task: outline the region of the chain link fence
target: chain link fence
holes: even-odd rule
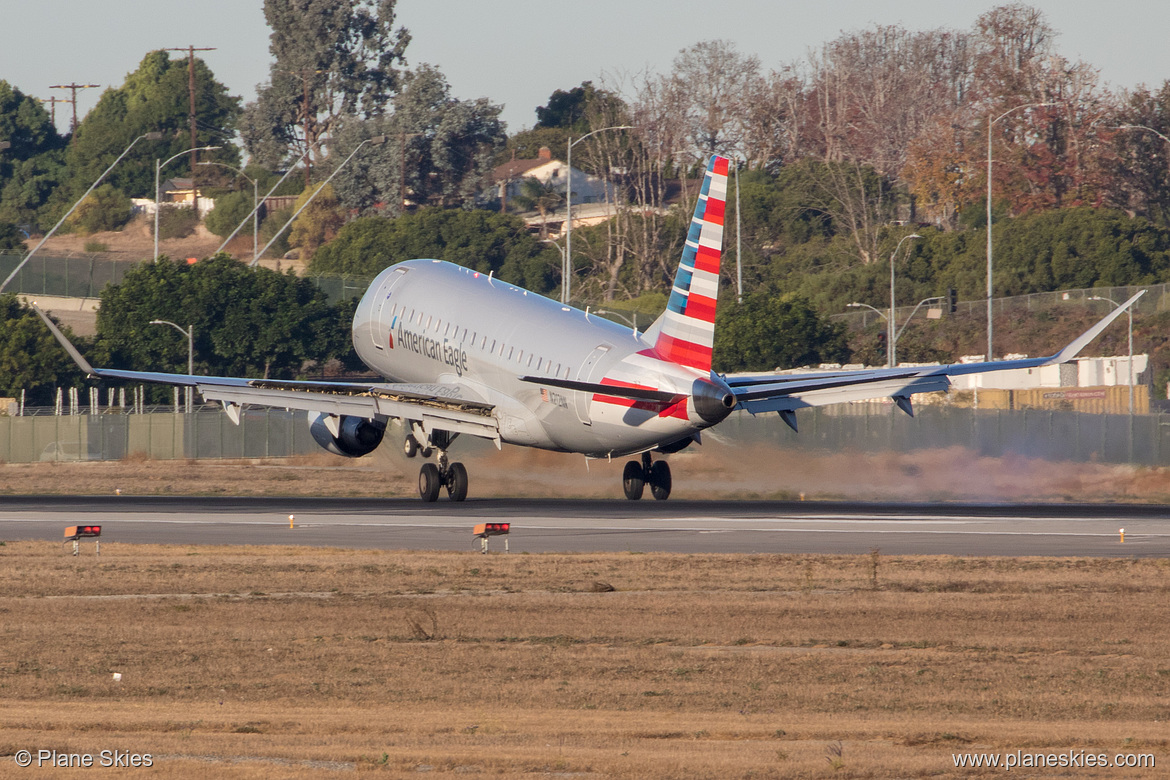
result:
[[[919,406],[913,419],[884,403],[804,410],[798,414],[800,433],[793,432],[775,415],[752,416],[738,411],[711,433],[734,443],[769,445],[788,450],[910,451],[965,446],[984,457],[1017,455],[1055,461],[1129,463],[1150,466],[1170,466],[1170,415],[1091,414],[1067,411],[1031,410],[978,410],[938,406]],[[320,452],[309,431],[305,413],[274,409],[245,409],[238,427],[221,410],[209,405],[189,415],[171,412],[19,416],[0,416],[0,462],[107,460],[144,456],[157,459],[222,459],[284,457]],[[388,440],[382,446],[396,446]]]
[[[1170,310],[1170,283],[1138,286],[1102,287],[1032,294],[993,299],[993,314],[996,319],[1013,314],[1019,316],[1031,311],[1042,311],[1071,303],[1088,303],[1093,297],[1108,298],[1120,304],[1144,288],[1148,292],[1134,304],[1133,310],[1135,314],[1151,314]],[[831,315],[831,319],[846,322],[849,328],[863,329],[876,322],[886,321],[873,310],[863,308],[856,311],[845,312]],[[985,316],[987,304],[985,299],[958,301],[955,313]],[[914,306],[895,307],[895,320],[903,324],[914,310]],[[1112,308],[1108,301],[1098,301],[1099,306]],[[883,316],[889,311],[878,306]],[[1108,309],[1103,307],[1102,316]]]
[[[136,267],[139,263],[121,260],[112,260],[84,254],[59,256],[37,254],[27,263],[5,289],[5,293],[13,293],[80,298],[98,298],[106,285],[119,283],[127,272]],[[1,254],[0,259],[0,280],[5,279],[20,262],[23,255]]]
[[[913,419],[889,404],[869,403],[798,411],[799,433],[794,432],[774,415],[755,417],[738,411],[716,429],[716,433],[747,443],[768,443],[782,449],[886,451],[904,452],[964,446],[984,457],[1021,456],[1053,461],[1127,463],[1149,466],[1170,466],[1170,414],[1096,414],[1057,410],[983,410],[917,404]]]
[[[50,461],[118,460],[129,457],[147,457],[155,459],[225,459],[283,457],[319,452],[319,448],[310,435],[305,413],[274,409],[251,409],[242,411],[240,425],[235,425],[219,408],[207,407],[190,414],[164,413],[131,414],[112,412],[99,414],[0,416],[0,461],[11,463]]]
[[[373,277],[341,275],[343,276],[313,276],[307,277],[320,289],[325,293],[330,303],[336,303],[341,300],[359,297],[365,293]]]
[[[30,295],[78,298],[98,298],[106,285],[120,283],[125,274],[139,265],[138,261],[113,260],[91,254],[45,255],[38,254],[29,261],[5,288],[5,292]],[[362,296],[373,277],[341,275],[307,276],[324,293],[331,303]],[[5,279],[20,262],[24,255],[16,254],[0,254],[0,279]]]

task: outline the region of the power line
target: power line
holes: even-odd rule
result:
[[[68,102],[72,103],[72,120],[70,130],[71,135],[74,134],[78,125],[77,108],[77,93],[78,89],[97,88],[101,85],[93,84],[80,84],[76,83],[57,85],[51,85],[50,88],[59,89],[67,89],[71,90],[71,99],[67,101],[61,98],[60,102]]]
[[[195,51],[214,51],[216,47],[208,47],[196,48],[192,46],[181,48],[162,49],[166,51],[187,51],[187,97],[191,104],[191,115],[187,121],[191,126],[191,183],[192,195],[194,200],[195,214],[199,215],[199,188],[195,186],[195,172],[200,169],[194,166],[199,162],[199,142],[195,135],[197,128],[197,122],[195,122]]]
[[[57,103],[68,103],[72,101],[56,97],[52,95],[49,99],[39,98],[35,98],[40,102],[44,103],[46,102],[50,103],[51,109],[51,121],[56,132],[56,123],[55,108]]]

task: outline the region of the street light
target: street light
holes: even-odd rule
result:
[[[0,285],[0,293],[4,290],[7,285],[41,247],[59,228],[64,222],[110,172],[129,152],[141,139],[158,140],[162,139],[162,133],[152,131],[138,136],[110,165],[70,209],[42,239],[33,250],[26,255],[16,267]]]
[[[1041,102],[1016,106],[1004,112],[994,119],[988,116],[987,175],[986,213],[987,219],[987,245],[986,252],[987,256],[986,283],[987,309],[987,351],[986,360],[992,360],[993,354],[992,340],[993,336],[992,311],[993,301],[992,270],[993,266],[992,251],[992,129],[995,124],[1017,110],[1036,107],[1046,107],[1058,105],[1054,102]]]
[[[224,167],[237,172],[242,177],[253,183],[254,195],[254,207],[252,211],[253,223],[253,258],[257,254],[258,236],[258,180],[247,176],[242,170],[226,164],[216,162],[205,161],[196,164],[203,166],[215,166]]]
[[[622,313],[604,309],[596,310],[596,314],[603,315],[614,316],[620,318],[622,321],[631,326],[636,333],[638,329],[637,324],[637,311],[632,312],[632,319],[622,314]]]
[[[612,126],[595,130],[582,136],[575,141],[569,140],[567,154],[566,191],[566,242],[562,290],[562,303],[568,303],[570,298],[571,279],[572,273],[571,240],[572,218],[571,212],[572,202],[571,178],[572,174],[572,148],[578,143],[598,133],[613,130],[633,129],[633,126]]]
[[[905,240],[922,238],[914,232],[900,239],[890,257],[890,312],[887,322],[888,367],[893,368],[896,364],[896,352],[895,343],[896,339],[895,326],[895,259],[900,246]]]
[[[565,248],[552,239],[539,239],[540,243],[548,244],[553,246],[558,250],[562,263],[561,267],[562,275],[562,286],[564,282],[566,263],[566,253]],[[562,302],[564,302],[564,295],[562,289]]]
[[[1128,319],[1128,374],[1129,396],[1129,414],[1131,418],[1134,414],[1135,399],[1133,365],[1133,308],[1132,306],[1127,309]],[[1111,298],[1103,296],[1092,296],[1087,300],[1098,301],[1105,301],[1110,303],[1117,307],[1119,304]]]
[[[1125,124],[1117,126],[1115,129],[1122,130],[1145,130],[1159,136],[1164,141],[1170,144],[1170,138],[1158,131],[1154,129],[1144,125]]]
[[[385,143],[387,136],[379,135],[361,141],[350,154],[333,172],[309,197],[305,202],[284,224],[273,236],[272,238],[259,253],[255,254],[248,266],[253,267],[258,263],[259,259],[288,227],[336,175],[340,172],[365,144],[381,145]]]
[[[254,207],[253,212],[246,216],[216,250],[216,254],[223,250],[229,242],[233,239],[249,218],[258,214],[258,209],[276,190],[293,171],[312,151],[322,141],[321,140],[309,145],[304,154],[295,162],[291,165],[281,177],[266,194],[265,198],[260,200]]]
[[[195,151],[206,151],[220,149],[222,146],[206,146],[189,149],[174,155],[161,163],[156,157],[155,187],[154,244],[154,261],[157,262],[159,255],[159,234],[160,188],[160,172],[162,167],[177,158]],[[198,211],[197,190],[192,193],[195,199],[194,206]]]
[[[946,296],[932,296],[924,299],[918,302],[906,320],[897,331],[892,340],[892,344],[887,334],[887,363],[889,364],[891,360],[891,356],[898,340],[918,310],[923,305],[930,302],[943,300]],[[847,308],[865,308],[872,311],[888,323],[890,321],[888,315],[868,304],[853,302],[846,305]]]
[[[189,325],[187,329],[184,329],[178,325],[169,321],[156,319],[149,322],[152,325],[169,325],[188,338],[188,376],[193,376],[193,325]],[[192,412],[193,400],[193,388],[188,385],[185,389],[186,413],[190,414]]]

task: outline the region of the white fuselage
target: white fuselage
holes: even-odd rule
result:
[[[413,260],[385,269],[372,283],[356,309],[352,338],[359,357],[372,369],[393,382],[420,384],[441,383],[459,386],[468,398],[493,405],[502,439],[509,443],[600,457],[635,453],[684,439],[710,424],[697,415],[690,395],[695,382],[711,375],[660,359],[642,337],[628,328],[466,268],[438,260]],[[613,383],[678,393],[686,397],[676,403],[638,401],[522,381],[522,375],[595,383]]]

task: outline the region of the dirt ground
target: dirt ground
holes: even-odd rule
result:
[[[941,501],[1170,502],[1170,469],[1093,463],[1058,463],[1026,458],[981,458],[963,447],[902,453],[821,452],[735,446],[709,439],[700,449],[671,456],[675,498],[826,499]],[[368,457],[347,459],[326,454],[260,461],[169,461],[132,458],[117,462],[0,464],[0,494],[109,494],[118,490],[127,495],[242,495],[413,496],[420,461],[405,459],[389,441]],[[453,458],[466,462],[471,478],[470,497],[620,497],[623,460],[586,462],[583,457],[508,446],[498,453],[489,445],[464,447],[460,441],[452,451]]]
[[[38,254],[43,255],[71,255],[92,254],[103,259],[131,262],[140,262],[153,256],[153,221],[151,217],[137,216],[120,231],[100,232],[85,236],[76,234],[56,235],[47,241]],[[210,256],[222,242],[222,238],[213,234],[200,223],[192,235],[183,238],[159,240],[159,253],[174,258],[204,258]],[[237,236],[224,250],[243,260],[250,260],[252,253],[252,240],[250,236]],[[301,260],[281,259],[265,255],[259,265],[284,270],[292,268],[299,274],[303,272],[304,264]],[[107,252],[85,253],[85,245],[91,242],[103,243],[109,248]]]
[[[52,542],[9,542],[0,551],[0,776],[24,776],[14,767],[22,749],[101,757],[101,750],[151,756],[152,767],[132,771],[136,777],[308,778],[374,772],[381,776],[693,778],[1161,777],[1166,769],[957,770],[955,754],[1097,755],[1170,762],[1165,722],[1170,716],[1170,626],[1164,619],[1170,569],[1163,560],[983,559],[944,557],[629,554],[525,555],[104,544],[101,556],[71,557]]]

